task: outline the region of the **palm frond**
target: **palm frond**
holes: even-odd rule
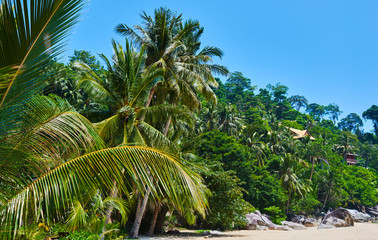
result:
[[[7,135],[9,131],[17,131],[20,113],[23,111],[23,103],[34,94],[38,93],[41,90],[48,78],[43,72],[50,59],[58,56],[61,52],[64,45],[64,40],[69,33],[73,25],[78,21],[79,13],[83,5],[84,0],[32,0],[27,2],[20,0],[5,0],[1,2],[0,25],[0,69],[12,67],[17,70],[12,72],[11,78],[0,77],[0,123],[0,137]]]
[[[118,185],[121,193],[128,194],[127,186],[135,186],[142,192],[149,188],[153,197],[158,199],[165,195],[177,209],[182,210],[189,206],[203,214],[208,206],[205,195],[205,188],[199,175],[195,173],[174,156],[154,149],[143,147],[116,147],[93,152],[71,160],[57,167],[34,181],[15,195],[12,199],[0,206],[0,225],[2,229],[3,239],[13,237],[19,227],[24,223],[35,222],[42,218],[49,222],[66,211],[66,201],[74,202],[80,189],[100,189],[103,195],[107,195],[114,186],[114,181]]]

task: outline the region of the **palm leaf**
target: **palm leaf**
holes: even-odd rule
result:
[[[18,129],[19,117],[23,110],[23,103],[34,94],[41,90],[48,78],[43,72],[50,60],[60,54],[64,45],[64,39],[68,34],[73,25],[78,21],[79,13],[83,5],[84,0],[32,0],[28,1],[16,0],[3,0],[0,9],[0,69],[2,69],[0,80],[0,123],[0,138],[5,136],[11,131],[15,131]],[[10,69],[7,74],[3,73],[6,68]]]
[[[134,185],[141,193],[149,188],[153,197],[158,199],[165,195],[175,207],[180,210],[191,207],[204,214],[207,204],[205,196],[205,188],[200,177],[180,161],[177,157],[154,149],[142,147],[116,147],[102,150],[87,154],[69,161],[52,170],[34,181],[17,194],[9,201],[0,207],[0,225],[3,231],[3,238],[12,238],[21,224],[35,222],[42,218],[50,222],[56,217],[64,213],[67,207],[67,201],[75,202],[80,189],[99,189],[106,196],[116,183],[122,193],[128,194],[127,186]]]

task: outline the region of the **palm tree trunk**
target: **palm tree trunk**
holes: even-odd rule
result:
[[[311,183],[312,180],[313,173],[314,171],[314,158],[311,157],[312,161],[312,165],[310,177],[309,179]]]
[[[148,201],[149,195],[151,191],[149,187],[148,187],[145,194],[144,198],[139,211],[139,214],[137,214],[133,224],[133,226],[128,237],[134,239],[138,238],[139,230],[142,220],[144,214]]]
[[[329,188],[326,195],[323,205],[320,211],[321,212],[322,212],[327,202],[330,191],[330,188]]]
[[[288,215],[289,210],[289,206],[290,202],[291,192],[289,192],[287,203],[286,208],[286,215]]]
[[[103,233],[106,231],[106,225],[111,222],[111,214],[113,210],[113,209],[112,205],[106,212],[105,217],[106,215],[105,219],[105,223],[102,230],[102,234],[100,235],[102,235],[100,239],[103,240],[104,240],[105,236]],[[114,186],[112,190],[111,191],[110,196],[112,197],[116,197],[118,192],[118,190],[116,186],[116,181],[114,181],[113,184]]]
[[[163,132],[164,136],[167,136],[170,124],[171,124],[171,120],[172,120],[171,116],[169,116],[168,120],[164,129],[164,134]]]
[[[146,101],[145,106],[146,108],[149,107],[150,104],[152,100],[152,98],[156,89],[157,86],[157,82],[152,89],[151,88],[150,92],[147,102]],[[140,121],[144,121],[145,117],[145,114],[143,114],[140,119]]]
[[[161,208],[159,213],[157,219],[154,232],[157,233],[163,233],[163,229],[165,218],[166,215],[169,210],[169,209],[167,205],[163,205]]]
[[[147,101],[145,105],[145,107],[148,107],[150,104],[152,100],[152,98],[157,87],[157,83],[158,84],[157,82],[150,91],[150,93]]]
[[[153,216],[150,223],[149,229],[146,235],[150,237],[152,237],[153,236],[156,223],[160,209],[160,204],[158,203],[154,205],[156,206],[155,207]]]

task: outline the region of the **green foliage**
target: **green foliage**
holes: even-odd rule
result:
[[[284,210],[276,206],[269,206],[271,207],[264,208],[264,213],[266,213],[270,218],[270,219],[273,223],[281,225],[281,222],[285,220],[286,220],[286,216]]]
[[[251,173],[249,182],[246,187],[248,193],[245,198],[249,202],[253,204],[257,209],[263,209],[272,205],[278,206],[283,209],[284,204],[286,197],[284,190],[281,186],[277,177],[277,175],[269,173],[269,171],[258,168]]]
[[[307,214],[314,214],[319,211],[320,208],[322,204],[321,203],[316,197],[311,194],[307,194],[305,197],[295,201],[293,204],[293,209],[295,212],[299,212]]]
[[[343,184],[343,189],[348,195],[348,202],[351,202],[353,204],[357,204],[359,203],[366,206],[375,206],[378,202],[378,190],[377,192],[378,184],[378,177],[372,172],[362,167],[352,166],[354,167],[349,167],[343,170],[343,178],[345,182]]]
[[[370,108],[363,112],[363,118],[371,120],[373,123],[375,131],[375,134],[378,135],[378,106],[376,105],[372,105]]]
[[[53,1],[49,5],[42,1],[32,1],[30,5],[15,0],[1,2],[0,77],[0,189],[1,237],[37,239],[51,236],[68,229],[73,231],[67,239],[97,239],[104,230],[108,238],[117,238],[116,229],[125,224],[131,207],[129,199],[136,203],[143,195],[149,203],[173,210],[170,216],[172,226],[179,224],[181,214],[191,224],[196,218],[203,227],[224,230],[245,228],[245,214],[252,212],[256,207],[269,215],[278,224],[285,219],[284,210],[312,214],[340,206],[352,207],[358,205],[375,206],[378,201],[378,130],[377,106],[373,105],[363,113],[363,118],[373,120],[375,133],[364,133],[360,128],[363,123],[359,116],[352,113],[335,125],[341,112],[336,104],[322,105],[308,102],[304,96],[288,96],[288,87],[281,84],[268,85],[256,94],[250,79],[239,72],[231,73],[225,83],[213,77],[212,73],[229,74],[225,67],[212,63],[213,57],[222,57],[223,52],[215,47],[201,47],[200,39],[204,29],[196,20],[184,21],[181,15],[167,8],[155,9],[154,18],[142,13],[143,25],[133,29],[124,24],[118,24],[116,31],[127,38],[125,47],[113,41],[114,56],[110,59],[100,54],[106,65],[105,70],[95,56],[86,51],[75,51],[68,65],[52,60],[60,54],[63,37],[77,20],[82,4],[81,0]],[[287,127],[308,131],[312,137],[294,139]],[[167,153],[149,147],[190,156],[200,167]],[[346,161],[349,153],[358,154],[358,166],[347,166]],[[40,9],[38,19],[29,20],[30,9]],[[113,223],[104,225],[110,213]],[[196,214],[206,214],[207,218],[199,218]],[[305,107],[308,115],[299,111]],[[204,180],[211,193],[205,188]]]
[[[70,234],[66,237],[60,239],[64,240],[99,240],[100,238],[98,234],[94,234],[86,231],[73,231],[75,232],[70,232]]]
[[[204,227],[215,229],[229,230],[234,229],[243,229],[246,225],[245,215],[252,212],[254,209],[250,204],[243,199],[243,193],[245,190],[241,187],[240,180],[236,177],[232,171],[224,171],[218,167],[214,166],[201,173],[205,181],[212,194],[209,200],[209,205],[210,211],[203,223]]]
[[[338,123],[339,128],[340,128],[343,130],[351,131],[355,132],[355,131],[363,126],[363,123],[361,118],[355,113],[350,113]]]

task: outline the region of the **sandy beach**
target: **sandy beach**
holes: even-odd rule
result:
[[[139,239],[154,239],[161,240],[168,239],[166,240],[179,239],[193,239],[197,240],[204,239],[223,240],[227,239],[236,240],[248,239],[255,240],[324,240],[328,239],[333,240],[378,240],[378,224],[370,223],[355,223],[354,227],[337,228],[329,229],[323,229],[319,230],[316,228],[308,228],[305,230],[288,231],[270,230],[264,231],[248,230],[225,232],[223,236],[199,236],[192,231],[181,231],[180,235],[164,236],[159,236],[152,238],[142,237]]]

